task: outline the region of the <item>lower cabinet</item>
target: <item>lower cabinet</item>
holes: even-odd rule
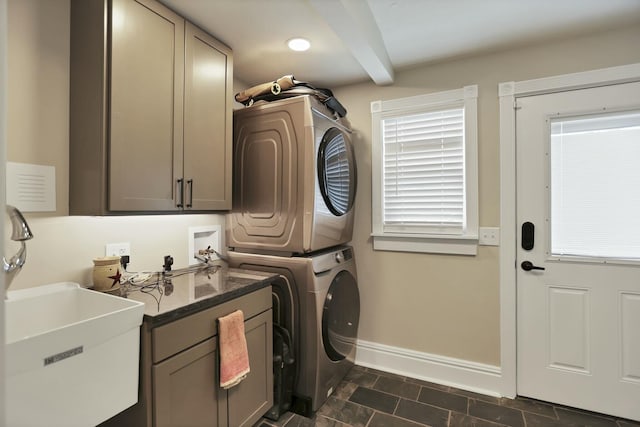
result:
[[[273,405],[272,359],[266,356],[271,354],[272,315],[270,310],[245,321],[245,332],[250,360],[250,372],[241,383],[227,390],[219,389],[219,383],[217,338],[210,339],[155,365],[153,369],[154,394],[153,399],[155,427],[200,426],[251,426]]]
[[[267,287],[216,306],[155,328],[145,324],[142,330],[140,382],[139,400],[137,404],[102,424],[101,427],[230,427],[253,426],[273,404],[273,369],[271,287]],[[219,377],[219,351],[216,319],[226,315],[240,308],[245,316],[245,334],[249,354],[250,372],[242,382],[227,390],[220,388]]]

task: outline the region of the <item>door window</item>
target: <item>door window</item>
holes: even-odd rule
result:
[[[559,118],[551,121],[551,255],[556,256],[572,256],[640,260],[640,229],[637,225],[640,211],[640,111],[627,111],[585,116]]]
[[[351,208],[354,202],[356,187],[356,168],[354,155],[347,136],[340,129],[333,127],[326,132],[319,147],[318,160],[318,176],[321,193],[325,203],[332,214],[339,216],[346,214]]]

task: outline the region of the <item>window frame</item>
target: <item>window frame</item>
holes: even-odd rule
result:
[[[373,250],[472,255],[477,255],[478,237],[478,154],[477,107],[478,85],[470,85],[463,88],[415,96],[382,101],[371,101],[372,141],[372,236]],[[385,232],[383,228],[383,156],[382,125],[384,118],[416,114],[462,107],[464,110],[464,182],[465,204],[465,225],[462,234],[407,233]]]

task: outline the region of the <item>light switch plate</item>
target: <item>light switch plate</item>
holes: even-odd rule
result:
[[[497,227],[479,227],[479,245],[490,246],[499,246],[500,234],[500,229]]]

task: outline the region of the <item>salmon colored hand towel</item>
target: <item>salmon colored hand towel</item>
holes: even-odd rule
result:
[[[220,387],[227,389],[233,387],[242,381],[250,371],[248,352],[244,330],[244,318],[242,310],[238,310],[228,315],[218,318],[220,350]]]

